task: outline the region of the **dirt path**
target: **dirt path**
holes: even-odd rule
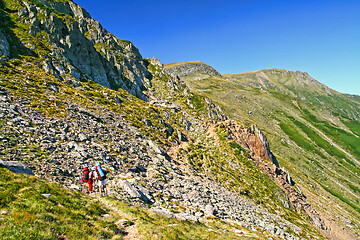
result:
[[[121,219],[117,222],[115,224],[122,227],[120,228],[127,234],[121,239],[126,240],[139,240],[143,239],[139,234],[137,230],[138,224],[138,223],[137,219],[132,219],[132,217],[128,214],[125,213],[121,211],[119,211],[119,209],[110,203],[105,199],[104,198],[100,198],[99,201],[105,205],[114,212],[115,212],[119,215]],[[131,225],[123,224],[125,218],[131,220],[134,224]]]

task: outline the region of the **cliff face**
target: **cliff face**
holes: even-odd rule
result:
[[[23,39],[19,39],[22,45],[43,58],[43,66],[44,70],[61,79],[73,79],[77,80],[90,79],[104,86],[115,89],[120,87],[128,91],[135,96],[145,99],[145,95],[141,92],[151,86],[150,80],[151,76],[147,69],[146,63],[143,59],[137,48],[129,41],[124,41],[119,39],[102,27],[101,24],[93,19],[88,12],[78,5],[71,1],[58,2],[42,0],[41,2],[35,1],[21,1],[17,3],[18,17],[18,21],[22,23],[26,32],[22,33]],[[0,32],[0,42],[2,46],[0,49],[2,55],[9,56],[7,44],[7,39]],[[27,42],[30,36],[37,38],[37,44]]]

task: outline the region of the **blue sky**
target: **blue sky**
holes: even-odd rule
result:
[[[133,0],[129,1],[91,0],[74,0],[82,6],[109,31],[121,39],[130,40],[138,47],[144,58],[156,56],[163,64],[175,62],[199,60],[211,65],[221,73],[239,73],[268,68],[277,68],[307,72],[317,80],[340,92],[360,95],[360,0],[330,0],[324,1],[314,0],[310,1],[284,0],[225,0],[221,1],[189,0],[176,1],[168,0]]]

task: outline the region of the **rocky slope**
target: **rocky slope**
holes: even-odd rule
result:
[[[307,202],[306,197],[303,193],[297,191],[293,186],[295,184],[288,172],[280,168],[276,158],[270,150],[268,142],[265,135],[260,130],[257,126],[253,125],[249,128],[244,127],[235,123],[236,122],[226,121],[228,122],[221,123],[226,129],[229,138],[233,140],[252,153],[251,156],[252,160],[255,161],[262,171],[272,179],[287,195],[292,205],[298,212],[305,211],[312,219],[315,225],[322,229],[326,229],[327,228],[324,222],[320,217],[316,210]]]

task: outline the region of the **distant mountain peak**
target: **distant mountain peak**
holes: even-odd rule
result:
[[[221,76],[221,74],[212,67],[209,65],[200,61],[193,61],[189,62],[182,62],[167,64],[164,66],[167,73],[171,75],[186,76],[194,75],[199,73],[213,75],[217,76]]]

